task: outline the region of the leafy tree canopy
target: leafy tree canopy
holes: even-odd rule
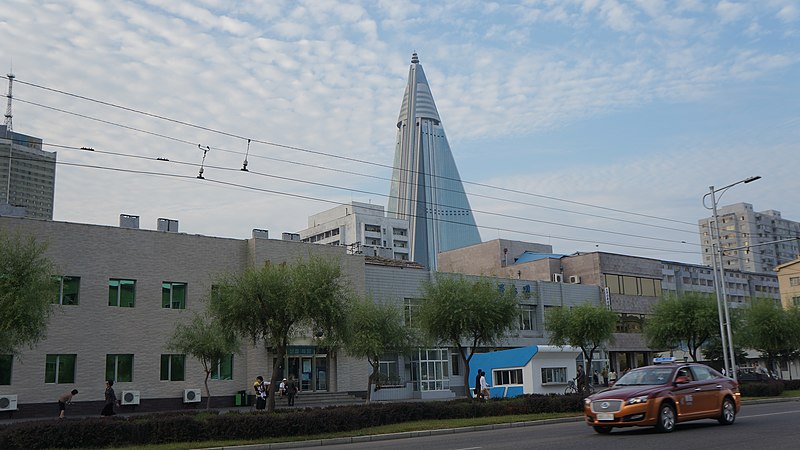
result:
[[[345,349],[350,355],[367,359],[373,371],[368,378],[367,394],[367,402],[371,400],[372,385],[380,386],[379,371],[381,356],[389,354],[407,354],[411,349],[415,342],[414,334],[410,328],[404,326],[402,312],[396,307],[391,304],[377,303],[368,298],[361,298],[355,302],[349,316],[348,336],[346,340]]]
[[[464,378],[464,385],[469,387],[469,362],[476,347],[494,344],[502,339],[518,324],[519,312],[516,294],[512,289],[505,289],[492,280],[483,278],[472,281],[462,276],[451,276],[438,274],[435,281],[423,284],[423,298],[419,310],[419,321],[421,329],[433,341],[452,345],[457,348],[465,365]]]
[[[208,384],[208,380],[214,368],[222,359],[239,352],[240,343],[238,338],[231,328],[223,324],[209,315],[202,315],[196,314],[189,323],[179,323],[168,345],[169,348],[178,352],[189,355],[199,360],[204,368],[205,376],[205,385],[207,400],[207,408],[210,407],[211,396]]]
[[[703,293],[690,292],[680,296],[669,296],[657,303],[652,314],[645,323],[644,334],[650,347],[663,349],[679,347],[687,349],[693,361],[697,361],[697,353],[699,348],[715,335],[719,337],[719,319],[716,301],[713,297]]]
[[[313,256],[305,260],[282,264],[267,263],[259,268],[248,268],[243,273],[225,275],[218,280],[210,302],[210,311],[220,320],[241,336],[249,337],[255,343],[263,341],[265,346],[273,348],[275,352],[275,365],[272,374],[268,410],[274,410],[274,390],[279,372],[279,368],[291,339],[299,334],[316,336],[320,346],[327,346],[332,349],[341,343],[346,330],[351,297],[345,283],[345,279],[338,262]]]
[[[53,264],[45,255],[46,245],[38,242],[33,236],[27,237],[17,234],[10,234],[0,229],[0,353],[15,354],[25,345],[32,346],[44,338],[52,309],[51,304],[57,299],[58,287],[52,278],[55,272]]]

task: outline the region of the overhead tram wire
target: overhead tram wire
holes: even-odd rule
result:
[[[475,193],[469,193],[470,196],[545,209],[592,217],[673,231],[695,233],[693,231],[618,218],[542,205],[516,200]],[[196,145],[196,143],[182,139],[129,126],[69,111],[35,102],[16,99],[20,102],[47,109],[122,128],[191,145]],[[387,181],[391,181],[391,178],[377,176],[346,170],[272,157],[253,154],[253,157],[314,168]],[[211,149],[235,154],[245,154],[245,162],[249,154],[249,147],[250,139],[248,139],[248,152],[244,153],[240,151],[226,149],[219,147],[211,147]],[[457,190],[440,187],[436,187],[439,191],[453,192]],[[244,168],[248,167],[244,163]]]
[[[574,225],[563,224],[524,217],[478,210],[472,209],[473,213],[483,214],[510,219],[583,230],[588,231],[647,240],[671,243],[691,245],[697,244],[687,244],[686,241],[680,241],[669,239],[598,229]],[[316,182],[260,172],[256,171],[248,170],[248,172],[259,176],[306,184],[320,187],[331,188],[351,192],[378,196],[383,197],[392,198],[391,196],[381,193],[339,186],[331,184]],[[126,157],[149,160],[158,160],[157,158],[140,156],[117,152],[106,151],[81,147],[80,150],[88,150],[100,154],[108,154],[114,156]],[[236,169],[228,167],[207,165],[200,164],[201,174],[197,178],[203,179],[202,174],[203,167],[217,170],[241,172],[241,169]],[[168,161],[170,162],[182,165],[196,166],[198,164],[173,160]],[[70,149],[76,149],[76,147],[64,146],[58,146],[59,148]],[[448,208],[454,208],[453,206],[447,205],[433,205]],[[54,143],[49,145],[57,146]],[[426,207],[431,205],[426,203]]]
[[[572,238],[548,234],[543,234],[498,227],[476,225],[476,228],[547,238],[567,241],[606,245],[611,246],[671,253],[699,254],[699,252],[683,251],[609,242]],[[207,183],[213,183],[218,185],[238,188],[289,197],[315,201],[337,205],[344,205],[341,201],[327,199],[306,195],[297,194],[252,186],[220,180],[206,178],[196,182]],[[199,180],[196,176],[121,168],[70,162],[59,161],[55,164],[75,167],[104,170],[119,172],[181,179],[191,181]],[[445,219],[438,219],[442,222],[464,225],[463,223]],[[181,163],[191,165],[197,165],[190,163]],[[408,214],[412,217],[417,217],[416,215]]]
[[[471,196],[527,206],[536,207],[609,220],[674,231],[694,234],[696,232],[687,230],[606,216],[595,214],[569,210],[499,197],[482,194],[470,193]],[[152,132],[137,128],[54,107],[35,102],[17,99],[17,101],[39,107],[114,126],[194,146],[200,144],[160,133]],[[315,168],[388,181],[392,179],[383,177],[345,170],[271,157],[253,154],[254,157]],[[218,147],[209,147],[212,149],[235,154],[242,154],[242,151],[231,150]],[[447,192],[457,192],[452,189],[437,187],[436,189]],[[248,139],[248,152],[244,154],[246,159],[249,152],[249,144],[252,140]]]
[[[360,163],[394,170],[394,166],[339,155],[335,155],[324,152],[257,139],[253,139],[240,135],[175,119],[160,115],[112,103],[25,81],[14,79],[18,83],[49,91],[133,113],[142,115],[201,130],[247,141],[288,149]],[[462,180],[450,177],[438,176],[443,179],[460,181],[464,184],[499,190],[506,192],[532,196],[587,207],[663,221],[688,225],[696,225],[692,223],[674,219],[639,213],[554,197],[481,183]]]

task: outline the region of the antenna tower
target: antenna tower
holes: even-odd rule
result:
[[[9,81],[8,85],[7,100],[7,106],[5,116],[5,121],[6,133],[10,133],[12,130],[12,97],[12,90],[13,80],[15,77],[13,73],[9,73],[7,76]]]

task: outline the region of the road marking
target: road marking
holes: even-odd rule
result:
[[[468,447],[470,448],[455,449],[458,450],[472,450],[481,449],[484,447]]]
[[[760,414],[743,416],[744,417],[738,417],[741,419],[757,417],[764,417],[768,416],[785,414],[800,413],[800,409],[795,411],[791,411],[779,412]]]

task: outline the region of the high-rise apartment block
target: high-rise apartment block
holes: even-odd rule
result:
[[[748,203],[739,203],[718,208],[720,246],[723,254],[722,263],[723,269],[749,272],[772,273],[777,266],[800,257],[800,241],[790,239],[800,237],[800,222],[783,219],[779,211],[773,210],[755,212],[752,205]],[[699,224],[704,264],[712,266],[713,246],[717,230],[715,228],[712,235],[713,216],[699,220]]]
[[[412,57],[408,80],[397,123],[397,134],[395,155],[388,208],[388,216],[409,221],[410,255],[412,260],[435,271],[437,264],[437,253],[479,243],[480,236],[450,148],[428,83],[416,53]]]
[[[28,217],[53,220],[56,162],[56,153],[42,150],[42,140],[38,138],[11,131],[4,125],[0,125],[0,214],[9,215],[23,215]]]

